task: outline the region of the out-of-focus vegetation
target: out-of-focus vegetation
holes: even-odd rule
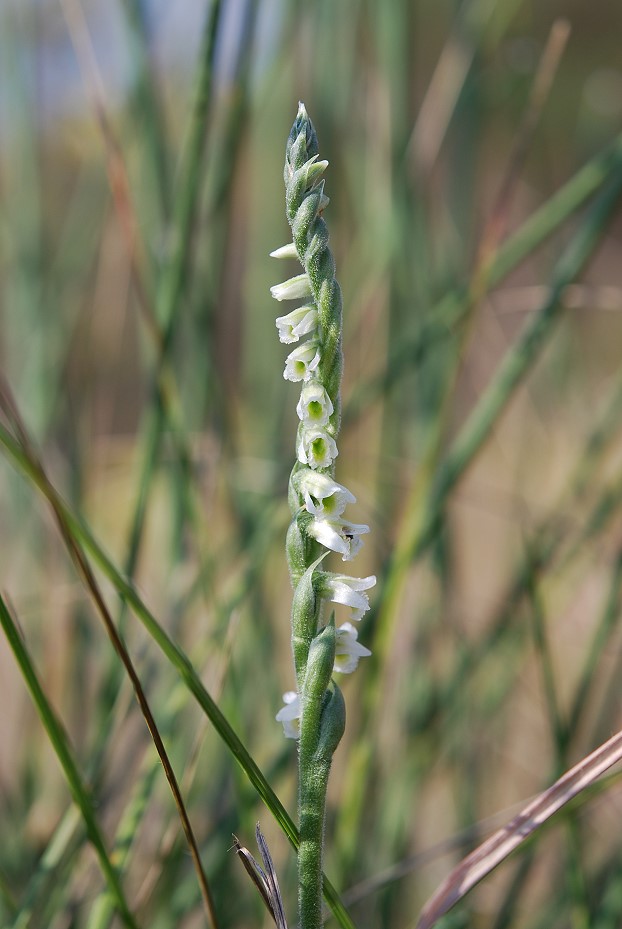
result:
[[[130,654],[185,799],[221,929],[263,924],[262,903],[230,848],[232,831],[249,845],[259,818],[275,858],[288,911],[294,913],[295,855],[257,791],[277,810],[250,761],[251,755],[288,810],[294,810],[295,750],[273,718],[293,681],[288,643],[290,591],[284,560],[287,478],[294,454],[295,390],[281,378],[283,359],[268,290],[282,272],[266,255],[286,239],[281,170],[285,143],[299,98],[305,101],[328,159],[326,212],[344,296],[346,374],[338,478],[358,494],[357,516],[374,527],[357,571],[380,578],[360,638],[374,654],[345,685],[349,724],[332,776],[326,871],[359,928],[413,926],[422,903],[453,865],[525,801],[621,726],[622,271],[616,205],[622,186],[622,9],[608,1],[539,3],[517,0],[344,0],[186,3],[6,1],[0,5],[0,400],[0,550],[5,630],[21,631],[0,645],[0,924],[9,928],[120,926],[105,887],[127,905],[126,926],[204,926],[200,889],[173,799],[125,671],[101,620],[112,620]],[[445,918],[448,926],[615,929],[622,921],[621,793],[615,773],[534,839]],[[63,773],[48,739],[73,755],[74,774]],[[26,688],[40,680],[43,726]],[[70,790],[90,808],[92,823],[73,806]]]

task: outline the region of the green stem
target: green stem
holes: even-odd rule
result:
[[[327,784],[330,771],[330,759],[319,761],[314,753],[307,759],[303,760],[303,739],[301,735],[299,807],[300,842],[298,854],[299,906],[300,929],[321,929],[323,923],[321,902],[323,890],[323,876],[322,863]]]
[[[311,643],[301,696],[299,764],[299,807],[300,839],[298,858],[299,882],[299,929],[318,929],[322,926],[323,860],[323,848],[327,785],[333,753],[343,733],[345,722],[342,694],[335,685],[328,691],[335,655],[335,635],[334,618]]]

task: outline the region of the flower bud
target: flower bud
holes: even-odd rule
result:
[[[298,259],[298,255],[295,244],[291,242],[270,252],[270,256],[279,259]]]
[[[308,544],[301,520],[298,515],[291,522],[287,532],[286,543],[286,555],[292,583],[295,586],[299,579],[304,573],[307,567],[307,550]]]
[[[309,701],[314,701],[322,698],[331,679],[335,660],[336,640],[336,632],[333,618],[330,623],[312,640],[309,651],[305,676],[302,691],[303,716],[305,704]]]
[[[309,278],[306,273],[302,273],[281,283],[274,285],[270,288],[271,294],[273,298],[279,301],[293,299],[304,298],[311,295],[311,286]]]
[[[326,694],[320,721],[320,730],[318,747],[316,753],[318,760],[330,761],[345,731],[346,715],[345,702],[340,689],[333,681]]]

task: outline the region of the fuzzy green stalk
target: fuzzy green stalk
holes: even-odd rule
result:
[[[311,518],[306,510],[297,477],[305,469],[299,460],[291,471],[289,499],[293,520],[288,532],[287,555],[294,593],[292,611],[292,644],[300,704],[299,799],[300,843],[298,859],[299,891],[299,924],[302,929],[322,929],[322,866],[327,783],[333,754],[343,734],[345,723],[345,706],[340,690],[331,680],[335,658],[336,638],[334,618],[322,628],[322,599],[316,593],[317,580],[315,573],[323,557],[323,548],[307,531]],[[287,217],[292,230],[293,243],[287,254],[298,258],[305,272],[288,282],[289,290],[280,299],[296,296],[311,297],[309,311],[317,316],[310,354],[317,349],[313,379],[325,392],[323,401],[331,411],[324,425],[324,432],[316,437],[310,453],[323,457],[327,443],[337,438],[340,421],[340,389],[342,370],[342,311],[341,292],[335,277],[334,261],[328,245],[328,230],[321,214],[327,202],[321,177],[328,163],[318,160],[319,149],[315,131],[302,103],[287,141],[284,173]],[[329,457],[325,466],[316,466],[316,473],[334,476],[333,462]],[[301,422],[298,432],[297,445],[303,440],[305,425]]]
[[[335,626],[332,620],[311,643],[302,697],[301,730],[299,756],[299,813],[300,843],[298,855],[299,899],[299,922],[301,929],[319,929],[322,925],[322,899],[323,889],[322,866],[327,785],[333,754],[342,736],[345,724],[345,707],[340,690],[333,684],[334,690],[327,690],[334,661],[335,647]]]

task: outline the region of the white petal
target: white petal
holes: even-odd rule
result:
[[[271,294],[276,300],[281,301],[291,299],[303,298],[312,294],[309,277],[305,272],[270,288]]]
[[[347,553],[343,554],[342,560],[347,561],[352,560],[356,555],[362,546],[362,541],[359,536],[370,532],[369,526],[362,524],[355,524],[347,520],[342,520],[342,532],[349,544]]]
[[[342,575],[326,574],[323,579],[322,587],[320,591],[322,596],[329,599],[333,602],[352,607],[352,619],[358,622],[369,609],[368,595],[362,592],[373,587],[376,581],[375,575],[364,578],[359,578]]]
[[[364,578],[351,577],[351,576],[335,574],[334,577],[335,580],[346,584],[356,591],[360,591],[367,590],[375,586],[377,579],[375,575],[368,576]]]
[[[295,692],[287,692],[283,695],[284,705],[276,715],[276,720],[282,723],[284,728],[284,734],[286,738],[298,739],[300,735],[300,704],[299,695]]]
[[[327,548],[343,555],[347,555],[349,551],[348,543],[343,539],[339,531],[339,523],[336,528],[331,522],[324,518],[314,518],[309,524],[307,530],[310,535]]]

